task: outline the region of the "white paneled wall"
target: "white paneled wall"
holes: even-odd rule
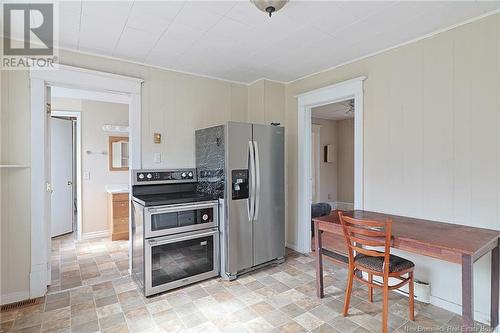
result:
[[[142,159],[144,168],[166,168],[195,167],[194,138],[194,133],[196,129],[217,125],[229,120],[247,121],[247,105],[246,86],[215,80],[166,71],[151,71],[151,75],[144,82],[143,112],[142,116],[143,124],[143,154]],[[153,143],[153,136],[155,132],[162,133],[162,142],[158,144]],[[154,161],[154,153],[161,153],[162,157],[160,164]]]
[[[296,179],[297,151],[297,104],[294,95],[362,75],[368,76],[364,86],[365,97],[364,148],[364,194],[365,209],[500,230],[500,85],[500,13],[486,18],[393,50],[295,82],[287,86],[288,183]],[[433,302],[457,311],[461,302],[460,266],[440,261],[400,252],[400,254],[415,261],[417,278],[431,282]],[[490,282],[489,277],[489,255],[475,263],[475,289],[476,319],[487,321],[489,317]],[[288,216],[289,243],[294,241],[296,234],[294,213]],[[297,195],[294,186],[288,186],[288,212],[294,206]]]
[[[266,80],[259,80],[248,86],[248,121],[263,124],[270,124],[271,122],[284,124],[285,120],[285,86],[284,84]]]
[[[246,85],[211,79],[143,66],[95,56],[85,55],[61,50],[59,54],[62,64],[135,77],[144,78],[144,85],[142,91],[142,133],[143,143],[142,158],[143,168],[154,168],[194,167],[194,129],[220,124],[229,120],[248,121],[248,90]],[[16,301],[29,297],[30,250],[30,176],[29,169],[2,169],[0,171],[0,184],[1,192],[0,201],[1,263],[0,290],[2,303]],[[29,73],[25,71],[1,71],[0,163],[29,164],[30,144]],[[153,135],[156,131],[162,134],[162,144],[153,144]],[[161,163],[154,163],[154,153],[162,153]]]
[[[29,245],[30,239],[30,168],[0,168],[0,266],[1,277],[0,282],[1,300],[2,304],[20,297],[26,298],[29,294],[30,249]],[[29,98],[29,88],[28,73],[21,71],[1,71],[0,129],[0,164],[9,164],[30,165],[29,135],[30,127]],[[27,263],[19,266],[19,262]]]

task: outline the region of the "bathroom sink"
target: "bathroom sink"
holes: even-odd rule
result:
[[[113,184],[111,185],[106,185],[105,188],[108,193],[129,193],[129,188],[128,184]]]

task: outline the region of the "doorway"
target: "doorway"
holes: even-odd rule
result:
[[[109,192],[127,195],[129,187],[128,161],[128,123],[129,106],[118,97],[111,94],[94,96],[91,91],[78,90],[53,86],[51,90],[51,116],[50,120],[51,164],[51,228],[51,281],[49,291],[61,291],[98,281],[111,280],[126,274],[128,228],[122,231],[121,241],[116,240],[110,230],[109,207]],[[119,150],[114,149],[116,138],[127,141],[127,144],[120,144]],[[92,252],[86,254],[83,244],[93,246]],[[122,227],[128,227],[128,219],[124,215]],[[71,177],[71,165],[79,176]],[[66,147],[67,152],[57,148],[61,146]],[[78,258],[86,256],[83,264]],[[108,248],[113,248],[117,252],[110,253]],[[72,194],[73,183],[75,191],[78,195]],[[105,262],[98,258],[108,258]]]
[[[289,240],[289,244],[293,244],[295,250],[302,253],[311,253],[311,240],[312,236],[311,229],[312,177],[313,173],[310,160],[311,156],[312,109],[334,103],[354,100],[354,195],[353,209],[363,209],[363,81],[367,78],[363,76],[350,80],[297,95],[298,105],[298,170],[297,225],[295,229],[294,239]]]
[[[31,144],[31,162],[39,167],[31,169],[31,259],[30,282],[30,298],[42,297],[46,292],[51,280],[51,267],[50,263],[51,253],[51,202],[50,198],[51,186],[50,143],[51,87],[65,88],[70,87],[75,90],[80,90],[85,94],[90,93],[95,96],[107,96],[111,94],[117,98],[123,100],[129,107],[128,113],[130,124],[129,134],[130,140],[130,159],[129,164],[131,168],[141,168],[141,88],[143,80],[135,78],[62,65],[55,71],[30,71]],[[130,255],[128,260],[130,267]]]
[[[328,203],[332,209],[352,210],[354,206],[354,111],[354,99],[345,100],[317,107],[311,109],[312,133],[312,139],[313,159],[315,168],[312,169],[312,203]],[[320,187],[314,183],[321,184]]]

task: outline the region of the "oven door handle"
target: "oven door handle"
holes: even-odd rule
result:
[[[218,204],[216,203],[210,202],[210,203],[182,205],[175,205],[162,208],[149,208],[146,210],[150,213],[155,213],[153,214],[160,213],[175,212],[182,211],[198,209],[209,208],[216,208]]]
[[[179,236],[161,238],[159,239],[149,239],[147,243],[151,246],[158,246],[167,244],[186,240],[195,239],[201,237],[211,236],[216,234],[219,232],[216,230],[208,232],[193,234],[188,236],[178,237]]]

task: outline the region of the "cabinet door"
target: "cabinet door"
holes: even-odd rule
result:
[[[129,206],[128,201],[113,201],[113,218],[117,218],[128,217],[129,211]]]
[[[113,194],[109,194],[109,205],[108,212],[109,224],[109,228],[111,232],[111,240],[129,240],[129,193],[115,193]]]

